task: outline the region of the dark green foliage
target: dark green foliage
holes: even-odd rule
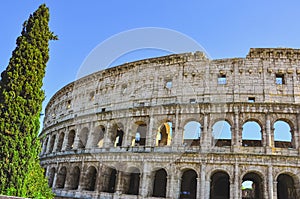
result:
[[[13,53],[6,70],[2,72],[0,83],[0,179],[0,194],[11,195],[34,198],[52,198],[53,196],[50,189],[47,184],[47,180],[44,176],[44,172],[40,165],[38,156],[41,149],[40,143],[37,137],[39,130],[39,118],[42,107],[42,102],[44,99],[44,93],[42,89],[43,79],[45,72],[46,64],[49,58],[49,49],[48,44],[50,40],[57,39],[50,30],[48,26],[49,18],[49,11],[46,5],[41,5],[29,18],[23,25],[23,29],[21,35],[17,39],[16,43],[17,45]]]

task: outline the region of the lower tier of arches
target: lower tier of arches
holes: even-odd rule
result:
[[[74,156],[67,156],[42,159],[42,165],[46,170],[46,174],[49,181],[49,186],[53,188],[54,193],[59,197],[80,198],[101,198],[105,199],[116,198],[132,199],[137,198],[212,199],[296,199],[300,197],[300,158],[296,157],[281,156],[277,156],[230,154],[197,154],[193,153],[175,154],[152,154],[136,153],[120,154],[104,153],[102,154],[90,154]]]

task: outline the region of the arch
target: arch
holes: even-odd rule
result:
[[[210,190],[210,199],[229,199],[230,195],[230,184],[229,180],[230,178],[228,174],[226,172],[222,171],[216,171],[211,175]]]
[[[249,120],[243,124],[242,137],[242,146],[251,147],[261,147],[262,145],[262,138],[261,127],[257,121],[253,120]]]
[[[231,132],[231,126],[228,121],[224,120],[220,120],[216,122],[212,127],[213,142],[215,146],[221,147],[226,146],[231,146],[232,133]]]
[[[43,145],[43,154],[47,152],[46,151],[48,144],[49,139],[47,136],[46,138]]]
[[[75,130],[71,130],[70,132],[69,130],[67,144],[66,149],[69,150],[74,149],[74,145],[75,135]]]
[[[242,199],[262,199],[263,197],[264,190],[263,189],[263,180],[260,175],[254,172],[249,172],[245,174],[242,179]]]
[[[155,197],[164,197],[165,199],[166,195],[167,177],[167,173],[165,169],[160,169],[156,171],[154,175],[153,187],[153,191],[152,196]]]
[[[194,170],[190,169],[189,169],[185,171],[184,171],[181,177],[181,182],[180,195],[180,199],[196,199],[197,191],[197,174]]]
[[[48,179],[48,183],[49,187],[52,187],[53,185],[55,175],[56,169],[53,167],[52,167],[49,172]]]
[[[61,132],[58,139],[56,150],[58,152],[60,152],[62,149],[64,138],[65,134],[64,136],[64,132]]]
[[[66,177],[67,173],[67,170],[65,166],[64,166],[62,167],[61,167],[57,175],[56,184],[56,188],[63,189],[65,186]]]
[[[136,132],[135,133],[134,138],[132,142],[132,146],[145,146],[146,142],[147,127],[146,123],[142,122],[136,122],[137,128]]]
[[[167,146],[171,145],[172,133],[172,123],[170,122],[166,122],[162,124],[158,129],[157,135],[156,138],[156,146],[164,146],[169,145]]]
[[[183,140],[183,144],[186,146],[198,146],[200,145],[201,129],[201,124],[199,122],[195,121],[189,121],[184,127]]]
[[[47,152],[52,153],[54,149],[55,139],[56,141],[56,135],[54,135],[56,134],[52,135],[50,142],[50,143],[49,151]]]
[[[71,171],[70,176],[69,174],[68,188],[71,190],[77,190],[79,185],[80,177],[80,168],[77,166],[75,166]]]
[[[139,169],[137,168],[132,168],[131,170],[130,168],[129,177],[129,187],[127,189],[127,194],[134,195],[139,195],[140,178],[140,174],[141,174]]]
[[[111,130],[111,135],[110,137],[114,147],[121,147],[123,143],[124,132],[123,129],[124,129],[122,124],[120,123],[116,124],[114,124]]]
[[[79,136],[78,147],[80,149],[84,149],[86,147],[87,141],[89,130],[87,127],[84,127],[80,132]]]
[[[92,147],[99,147],[99,148],[103,147],[104,141],[105,127],[101,125],[100,125],[96,127],[95,126],[94,132],[92,134]]]
[[[96,190],[95,189],[96,182],[97,176],[97,170],[94,166],[90,166],[87,170],[84,178],[83,186],[83,190],[92,191]]]
[[[292,138],[293,136],[291,132],[291,127],[289,123],[285,121],[281,120],[277,120],[274,124],[274,146],[280,148],[292,148]]]
[[[109,172],[108,180],[107,182],[107,186],[105,192],[112,193],[116,192],[115,191],[116,186],[117,174],[117,170],[113,168],[108,168]]]
[[[299,198],[297,194],[297,189],[296,189],[294,180],[290,175],[286,174],[280,174],[277,178],[277,199],[295,199]]]

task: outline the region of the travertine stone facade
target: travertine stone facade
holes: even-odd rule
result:
[[[50,185],[58,197],[115,199],[160,198],[234,199],[243,198],[269,199],[300,198],[300,150],[299,146],[300,118],[300,50],[280,48],[272,49],[249,49],[251,50],[245,58],[210,60],[201,52],[179,54],[149,59],[128,63],[91,74],[65,86],[52,97],[46,108],[43,131],[40,136],[43,146],[41,157],[41,164],[46,170]],[[252,183],[252,188],[242,189],[246,181]],[[217,130],[219,124],[228,131]]]

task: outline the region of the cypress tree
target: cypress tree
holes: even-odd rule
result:
[[[2,72],[0,83],[0,194],[34,198],[52,198],[53,194],[47,184],[47,180],[44,176],[44,170],[39,164],[39,154],[41,150],[41,145],[38,138],[39,128],[39,119],[42,106],[42,102],[44,99],[44,91],[42,90],[43,80],[45,73],[46,64],[49,58],[49,41],[57,39],[55,35],[49,30],[49,11],[44,3],[24,22],[21,34],[16,41],[16,47],[13,52],[6,70]]]

